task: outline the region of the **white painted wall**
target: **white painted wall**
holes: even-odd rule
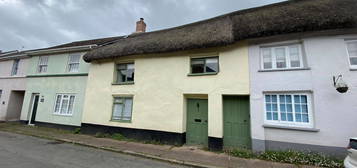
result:
[[[260,140],[268,140],[297,143],[339,147],[345,147],[348,143],[349,137],[357,137],[357,71],[351,71],[349,65],[345,42],[345,39],[356,38],[357,36],[327,36],[325,37],[318,37],[302,39],[303,45],[305,47],[307,67],[312,68],[308,70],[283,71],[269,72],[258,72],[260,69],[260,53],[259,47],[268,44],[251,45],[249,49],[250,79],[252,131],[252,138]],[[312,132],[266,128],[263,127],[264,121],[264,102],[263,91],[298,91],[307,90],[312,91],[312,104],[314,120],[314,128],[319,129],[319,132]],[[332,76],[342,74],[344,81],[347,82],[350,88],[348,92],[344,94],[339,93],[334,89]]]
[[[2,94],[0,102],[0,120],[4,120],[6,119],[6,115],[8,111],[12,111],[17,110],[15,106],[15,109],[8,109],[8,107],[11,91],[15,90],[18,91],[25,91],[26,85],[26,78],[25,78],[27,67],[28,62],[29,58],[25,58],[20,60],[19,65],[18,74],[15,76],[11,76],[11,73],[13,64],[13,60],[0,61],[0,90],[2,90]]]
[[[198,95],[200,94],[208,96],[208,134],[212,137],[222,137],[223,132],[222,95],[226,94],[249,95],[248,56],[248,49],[246,43],[242,43],[228,48],[218,48],[207,50],[203,50],[191,51],[187,53],[176,53],[153,55],[147,57],[139,56],[134,59],[135,65],[135,85],[112,85],[113,81],[115,62],[92,63],[90,67],[82,122],[86,123],[134,128],[164,131],[182,133],[186,131],[185,95]],[[218,53],[219,57],[220,71],[217,75],[199,76],[188,76],[190,67],[190,57],[195,56],[211,56],[212,51]],[[110,122],[112,111],[113,95],[133,95],[133,102],[132,123]],[[124,58],[116,60],[117,62],[126,61]]]

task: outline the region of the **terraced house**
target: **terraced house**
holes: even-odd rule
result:
[[[149,139],[181,144],[202,145],[211,149],[234,148],[251,148],[256,151],[283,149],[313,150],[321,152],[341,154],[343,148],[348,142],[348,138],[355,135],[354,129],[356,105],[352,102],[356,99],[355,61],[357,16],[355,0],[300,0],[286,2],[239,11],[198,22],[169,29],[145,33],[146,24],[141,20],[137,22],[137,29],[141,31],[119,39],[115,43],[100,47],[85,54],[84,60],[91,63],[88,80],[82,123],[83,131],[94,133],[100,131],[112,133],[118,132],[130,137]],[[343,95],[334,89],[334,81],[345,88],[345,83],[341,82],[341,74],[348,83],[349,91]]]
[[[49,48],[25,52],[30,58],[27,73],[27,77],[26,92],[21,114],[21,120],[31,124],[50,126],[62,126],[63,128],[74,127],[81,127],[82,112],[88,73],[89,64],[85,63],[82,58],[83,54],[94,47],[111,42],[117,38],[104,38],[102,39],[98,39],[74,42]]]
[[[25,93],[26,83],[26,77],[25,79],[26,74],[27,64],[29,59],[27,55],[23,52],[15,51],[5,52],[4,53],[0,52],[0,121],[17,121],[20,119],[21,109]]]

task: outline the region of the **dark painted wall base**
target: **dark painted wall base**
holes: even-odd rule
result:
[[[208,138],[208,146],[209,150],[216,151],[221,151],[223,148],[223,138],[209,137]]]
[[[177,145],[181,145],[185,144],[186,134],[184,133],[178,133],[159,131],[150,130],[138,129],[129,128],[117,127],[108,126],[91,124],[82,123],[81,132],[82,133],[87,134],[91,134],[93,135],[99,132],[102,133],[106,133],[110,134],[119,133],[128,138],[136,139],[140,140],[149,141],[155,141],[166,144]]]
[[[27,120],[20,120],[19,123],[22,124],[28,124],[29,121]]]
[[[41,122],[36,121],[35,124],[37,126],[43,127],[54,128],[66,130],[72,131],[76,129],[76,128],[80,128],[80,126],[76,126],[64,125],[51,123]]]

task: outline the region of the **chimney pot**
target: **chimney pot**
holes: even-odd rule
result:
[[[140,18],[140,20],[136,22],[136,32],[134,33],[141,33],[146,32],[146,23],[144,22],[144,18]]]

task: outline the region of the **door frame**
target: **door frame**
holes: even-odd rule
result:
[[[34,123],[31,123],[31,121],[33,113],[33,109],[35,101],[35,97],[37,96],[39,97],[38,102],[36,103],[38,103],[40,99],[40,94],[38,93],[32,93],[31,98],[31,105],[29,110],[29,114],[28,119],[29,117],[28,124],[29,125],[34,125]],[[38,108],[38,104],[37,104],[37,108]],[[36,108],[36,112],[37,114],[37,110]],[[35,117],[36,119],[36,116]]]
[[[252,125],[250,103],[250,95],[232,95],[228,94],[224,95],[222,93],[222,133],[223,137],[222,138],[223,148],[225,148],[224,143],[224,129],[225,129],[224,125],[225,119],[224,114],[225,116],[224,111],[224,97],[242,97],[247,98],[248,102],[248,108],[249,112],[248,110],[249,118],[249,133],[250,145],[250,149],[252,149]]]

